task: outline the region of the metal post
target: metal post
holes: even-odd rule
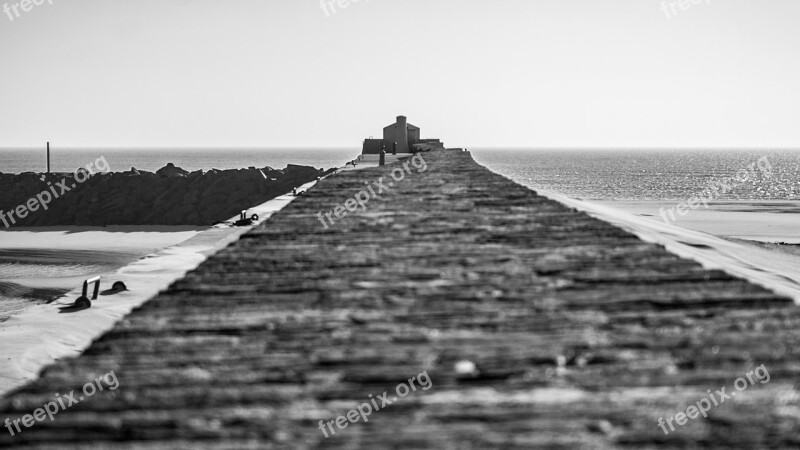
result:
[[[50,157],[50,144],[48,140],[47,145],[47,173],[49,174],[51,170]]]
[[[94,290],[92,298],[89,300],[95,300],[98,298],[100,286],[101,277],[97,276],[90,279],[85,280],[83,286],[82,293],[82,297],[88,298],[88,286],[94,282]]]

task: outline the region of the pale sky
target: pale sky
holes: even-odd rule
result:
[[[422,129],[423,137],[440,137],[450,146],[475,147],[800,147],[800,0],[702,0],[668,19],[660,0],[363,0],[325,15],[319,0],[47,0],[16,18],[12,7],[20,0],[0,0],[10,11],[0,15],[0,147],[42,145],[47,139],[61,146],[258,146],[359,146],[363,138],[377,134],[400,113]]]

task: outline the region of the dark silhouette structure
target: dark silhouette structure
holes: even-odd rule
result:
[[[378,155],[382,149],[392,148],[392,154],[409,154],[414,152],[414,145],[424,143],[438,143],[439,139],[420,139],[420,128],[408,123],[406,116],[398,116],[395,123],[387,126],[383,130],[383,139],[365,139],[363,146],[362,154],[367,155]]]

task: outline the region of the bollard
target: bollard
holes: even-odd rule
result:
[[[82,296],[77,299],[74,304],[75,307],[84,308],[90,308],[92,304],[91,301],[97,299],[99,294],[100,284],[101,277],[98,276],[93,278],[85,280],[83,284]],[[94,283],[94,290],[93,295],[91,299],[89,299],[88,294],[88,287],[90,283]]]
[[[90,284],[94,283],[94,291],[91,300],[97,300],[99,293],[101,276],[96,277],[92,278],[84,281],[82,293],[84,297],[87,297],[89,283]]]
[[[233,226],[241,227],[248,226],[252,225],[259,220],[258,214],[254,214],[248,218],[246,209],[240,213],[240,219],[234,223]]]
[[[385,156],[386,154],[384,150],[382,149],[379,156],[379,166],[384,166],[385,164]]]

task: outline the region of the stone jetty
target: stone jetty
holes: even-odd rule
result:
[[[125,172],[88,174],[88,172],[39,174],[34,173],[12,174],[0,174],[0,211],[13,211],[31,201],[37,210],[14,215],[14,224],[9,217],[3,216],[9,226],[69,226],[142,225],[208,225],[233,217],[242,210],[265,202],[327,173],[323,170],[305,166],[291,165],[281,171],[269,167],[232,170],[216,170],[188,172],[170,163],[155,173],[134,169]],[[45,210],[37,199],[43,193],[48,193],[49,201]]]
[[[402,163],[341,173],[328,178],[122,320],[78,358],[62,360],[45,369],[39,379],[0,400],[0,420],[25,417],[55,398],[73,391],[79,403],[14,435],[0,428],[0,447],[70,449],[233,448],[440,449],[619,448],[646,449],[722,448],[799,448],[800,404],[797,383],[800,372],[800,313],[793,302],[758,286],[676,256],[611,225],[547,199],[477,164],[467,151],[439,150],[423,154],[428,170],[408,173],[401,182],[391,179]],[[380,179],[388,188],[326,229],[317,213],[334,210]],[[114,370],[119,387],[84,398],[84,386]],[[722,388],[728,397],[692,419],[678,415]],[[430,378],[430,389],[397,389],[424,372]],[[349,412],[372,404],[378,408],[364,419]],[[747,373],[752,381],[742,392],[734,388]],[[671,420],[666,432],[659,424],[659,418]]]

